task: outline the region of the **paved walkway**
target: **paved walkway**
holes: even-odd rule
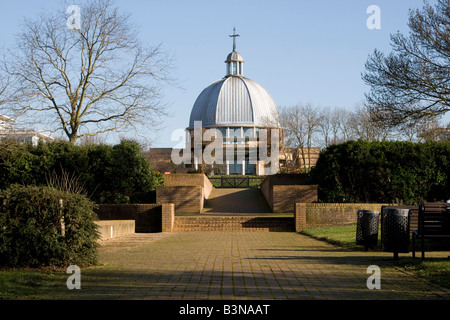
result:
[[[64,283],[59,292],[53,291],[50,299],[161,299],[166,300],[194,299],[198,300],[211,299],[330,299],[357,300],[450,299],[450,291],[430,284],[394,266],[391,253],[348,251],[299,234],[286,232],[188,232],[184,233],[138,234],[105,241],[100,251],[102,266],[81,270],[81,290],[67,290]],[[381,267],[381,289],[369,290],[366,285],[368,276],[367,269],[371,264]]]

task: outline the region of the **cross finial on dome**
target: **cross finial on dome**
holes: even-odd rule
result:
[[[230,35],[228,36],[233,38],[233,51],[237,50],[236,49],[236,38],[241,36],[238,34],[236,34],[236,29],[234,26],[233,30],[234,31],[233,34],[234,35]]]

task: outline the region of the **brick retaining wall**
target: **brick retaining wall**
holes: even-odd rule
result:
[[[299,232],[305,229],[310,228],[329,226],[345,225],[356,224],[357,220],[357,210],[372,210],[381,212],[381,207],[386,204],[360,203],[296,203],[294,215],[296,232]]]
[[[204,195],[205,199],[208,199],[211,192],[213,188],[213,186],[210,181],[205,174],[201,173],[202,174],[168,174],[164,175],[164,186],[201,186],[204,190]]]
[[[293,212],[295,209],[295,203],[300,202],[308,203],[313,202],[318,200],[317,186],[313,185],[273,185],[272,190],[272,211],[276,213],[282,213]]]
[[[135,233],[135,220],[104,220],[95,222],[98,226],[98,230],[100,235],[100,239],[103,240],[114,238],[126,235]]]
[[[135,233],[142,233],[171,232],[173,227],[174,212],[174,208],[173,204],[103,204],[98,206],[96,212],[100,220],[135,220]]]
[[[294,212],[295,203],[310,203],[318,200],[317,185],[306,185],[306,175],[282,175],[278,175],[266,176],[260,185],[260,189],[264,196],[272,212],[279,213],[285,213]]]
[[[173,203],[175,206],[175,211],[181,213],[199,213],[203,210],[204,204],[204,191],[202,187],[198,186],[159,186],[156,190],[156,198],[158,203]]]

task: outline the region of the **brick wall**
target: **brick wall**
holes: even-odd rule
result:
[[[199,213],[203,210],[204,202],[204,197],[203,188],[199,186],[159,186],[156,190],[156,196],[157,202],[162,204],[167,203],[173,203],[175,208],[175,212],[186,213]]]
[[[356,224],[357,220],[357,210],[372,210],[381,212],[381,207],[385,204],[361,203],[296,203],[294,216],[295,218],[296,232],[304,230],[302,229],[328,226],[345,225]]]
[[[174,228],[175,218],[175,208],[174,204],[170,203],[171,204],[163,204],[162,207],[162,213],[161,211],[162,217],[162,232],[173,232]]]
[[[100,220],[135,220],[135,233],[147,233],[162,232],[162,206],[159,204],[104,204],[102,205],[98,205],[96,212]]]
[[[211,183],[204,173],[199,174],[168,174],[164,175],[164,186],[201,186],[204,190],[204,196],[206,200],[209,196],[213,188]]]
[[[104,220],[95,222],[98,226],[98,230],[100,234],[100,239],[103,240],[114,238],[126,235],[135,233],[135,220]]]
[[[306,175],[298,174],[278,174],[265,177],[260,186],[260,189],[264,196],[272,212],[294,212],[295,203],[306,203],[313,202],[318,200],[317,185],[306,185]]]
[[[273,200],[272,194],[273,188],[272,190],[272,185],[271,181],[270,176],[266,176],[263,180],[260,185],[260,189],[265,199],[271,210],[273,210],[273,205],[272,198]]]
[[[274,185],[272,193],[272,205],[273,203],[272,212],[293,212],[294,210],[295,203],[308,203],[313,202],[318,200],[318,194],[316,185]]]

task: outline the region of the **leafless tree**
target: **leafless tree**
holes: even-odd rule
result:
[[[0,106],[4,104],[6,101],[6,93],[5,95],[8,85],[8,83],[4,81],[1,81],[4,79],[0,80]]]
[[[79,5],[81,21],[80,28],[69,28],[67,6],[57,11],[44,13],[35,20],[25,18],[23,30],[18,36],[16,47],[9,50],[3,61],[4,71],[14,79],[16,102],[6,104],[11,111],[26,112],[28,116],[51,120],[55,130],[63,132],[74,145],[79,138],[92,136],[113,131],[137,129],[143,126],[151,127],[157,124],[166,113],[160,94],[161,85],[169,80],[171,61],[159,45],[154,47],[147,47],[142,44],[132,23],[129,15],[121,14],[110,0],[85,0]]]
[[[333,111],[334,115],[332,129],[333,127],[333,137],[334,143],[342,143],[349,140],[353,139],[353,135],[352,133],[351,126],[352,112],[346,109],[342,108],[338,108]]]
[[[350,140],[352,137],[351,126],[350,128],[351,123],[352,113],[346,109],[338,107],[332,108],[328,107],[324,107],[321,111],[320,122],[320,138],[323,142],[323,146],[326,147],[330,145],[341,143]]]
[[[386,122],[379,121],[375,111],[366,108],[359,104],[357,104],[354,111],[350,117],[350,125],[352,132],[352,139],[358,139],[370,141],[384,141],[389,138],[393,138],[397,129],[394,128]]]
[[[333,125],[333,113],[331,109],[327,108],[322,108],[320,112],[321,114],[321,118],[319,126],[319,130],[321,137],[323,147],[328,147],[331,143],[332,145]]]
[[[280,122],[282,129],[284,127],[286,147],[298,150],[298,153],[294,151],[294,162],[301,160],[300,161],[304,171],[308,171],[311,166],[311,149],[319,131],[320,121],[320,115],[319,108],[316,108],[309,104],[305,105],[296,105],[294,106],[281,108],[280,113]]]
[[[366,84],[370,86],[370,91],[366,96],[369,106],[381,120],[396,125],[402,124],[412,119],[432,118],[444,114],[450,110],[450,2],[446,0],[437,0],[435,7],[425,3],[422,9],[410,10],[408,26],[410,30],[409,37],[399,33],[390,36],[393,50],[388,56],[376,49],[366,63],[366,70],[362,77]]]
[[[443,126],[437,118],[434,118],[420,124],[418,127],[416,134],[418,141],[437,141],[446,140],[450,138],[450,127],[448,123],[447,126]]]

